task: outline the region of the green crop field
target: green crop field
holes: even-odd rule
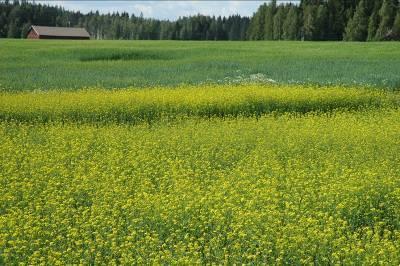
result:
[[[400,43],[396,42],[386,43],[300,42],[216,42],[140,41],[54,41],[0,40],[0,89],[14,90],[79,89],[83,87],[122,88],[129,86],[139,87],[166,86],[181,84],[220,83],[235,83],[243,81],[266,80],[271,79],[280,83],[321,84],[369,85],[383,87],[400,88]]]
[[[144,265],[240,264],[315,265],[400,265],[400,96],[400,45],[396,43],[226,42],[31,41],[1,40],[0,52],[0,265]]]

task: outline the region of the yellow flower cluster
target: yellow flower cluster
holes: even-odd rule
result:
[[[354,110],[386,106],[398,106],[400,101],[400,94],[376,89],[332,87],[320,87],[292,85],[266,85],[254,84],[233,86],[225,85],[206,85],[198,87],[162,88],[113,90],[91,89],[75,91],[61,91],[0,93],[0,120],[4,121],[35,122],[47,123],[51,122],[98,123],[121,123],[136,124],[144,122],[151,123],[155,121],[169,121],[189,117],[204,117],[208,118],[219,117],[258,117],[270,113],[289,113],[328,112],[339,109]]]
[[[185,96],[184,89],[176,91],[129,91],[103,92],[97,91],[2,95],[1,114],[8,112],[13,118],[0,121],[0,264],[10,265],[19,263],[32,265],[99,264],[122,265],[143,264],[357,264],[400,264],[400,110],[396,108],[367,108],[359,112],[339,110],[328,113],[265,115],[260,117],[216,118],[204,119],[196,115],[176,123],[163,123],[131,125],[122,123],[73,123],[85,111],[96,116],[102,108],[128,108],[132,102],[156,111],[158,106],[178,111],[180,100],[187,109],[216,104],[233,108],[231,102],[243,103],[249,94],[253,100],[275,94],[271,88],[263,97],[262,88],[232,88],[232,100],[226,87],[198,96]],[[370,100],[379,102],[378,92],[357,92],[351,89],[336,97],[338,89],[309,89],[310,97],[298,96],[305,104],[320,100],[333,107],[340,105],[339,98],[353,96],[348,102]],[[296,108],[296,100],[289,100],[292,92],[282,89],[274,95],[289,108]],[[56,121],[49,124],[37,123],[46,112]],[[60,119],[66,115],[68,122],[63,124]],[[31,117],[31,123],[19,123]]]

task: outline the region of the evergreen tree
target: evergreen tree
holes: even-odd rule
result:
[[[358,5],[353,17],[349,21],[347,26],[345,30],[345,37],[344,39],[348,41],[366,41],[368,34],[368,18],[366,14],[365,5],[365,4],[364,0],[361,0]]]
[[[310,5],[305,7],[304,11],[303,20],[303,39],[306,40],[314,40],[316,31],[316,9],[314,5]]]
[[[265,14],[264,33],[264,39],[267,40],[273,40],[274,38],[274,18],[277,8],[276,4],[276,0],[274,0],[266,7]]]
[[[223,21],[221,17],[219,16],[218,16],[216,24],[217,28],[216,26],[216,40],[223,40],[224,38],[223,25]]]
[[[240,34],[241,36],[240,29],[240,22],[237,16],[233,16],[228,18],[229,24],[228,28],[230,29],[229,32],[229,40],[240,40]]]
[[[283,5],[280,5],[277,10],[276,14],[274,15],[273,24],[273,36],[274,40],[282,40],[283,38],[283,26],[285,19],[285,10]]]
[[[324,4],[320,4],[318,7],[316,16],[315,29],[315,34],[314,39],[317,40],[324,40],[325,38],[326,31],[328,27],[328,22],[329,14],[327,6]]]
[[[25,38],[26,34],[27,35],[30,28],[32,24],[31,22],[26,22],[28,23],[24,23],[21,29],[21,36],[17,36],[20,38]]]
[[[343,0],[328,0],[327,5],[329,13],[328,23],[328,27],[326,31],[326,40],[342,40],[343,36],[345,21],[344,9],[343,5],[345,1]]]
[[[7,17],[5,13],[6,12],[1,12],[0,17],[0,38],[3,38],[7,36]]]
[[[373,40],[398,39],[399,31],[399,0],[301,0],[300,5],[284,3],[277,6],[277,0],[273,0],[268,4],[262,4],[252,18],[244,17],[238,15],[226,17],[212,17],[199,15],[179,18],[175,21],[151,19],[140,16],[130,15],[126,12],[118,13],[101,14],[97,11],[86,14],[64,10],[63,8],[24,1],[0,1],[0,37],[25,38],[30,25],[81,27],[85,27],[94,39],[142,39],[205,40],[269,40],[278,39],[297,40],[301,38],[307,40],[360,40]]]
[[[30,25],[57,26],[80,27],[85,27],[94,39],[181,39],[179,38],[198,40],[212,39],[223,40],[245,40],[247,36],[246,34],[249,28],[249,18],[237,15],[226,18],[218,18],[198,15],[189,17],[181,18],[174,22],[166,20],[160,20],[143,18],[143,15],[137,16],[133,15],[129,16],[128,12],[107,14],[103,15],[98,12],[91,12],[87,14],[83,14],[76,12],[67,11],[62,8],[39,4],[35,5],[26,1],[20,2],[0,1],[0,37],[10,37],[17,38],[26,37],[26,32]],[[263,28],[259,30],[263,39],[264,30]]]
[[[217,26],[216,22],[215,17],[213,17],[208,33],[208,38],[206,39],[211,40],[216,40],[216,36]]]
[[[392,29],[393,39],[396,40],[400,40],[400,10],[398,10],[397,13],[396,18],[395,16],[394,24]]]
[[[20,38],[21,34],[21,8],[19,4],[16,4],[14,1],[14,6],[8,16],[8,19],[10,22],[8,26],[8,30],[7,35],[8,38]]]
[[[367,14],[371,15],[375,12],[376,13],[378,13],[379,10],[382,5],[383,0],[377,0],[371,1],[369,0],[365,1],[365,6]]]
[[[268,5],[264,4],[259,7],[259,8],[255,14],[254,14],[250,24],[249,33],[249,39],[252,40],[259,40],[264,39],[264,31],[265,17],[267,6]]]
[[[375,12],[373,12],[369,19],[368,30],[368,35],[367,40],[370,41],[374,41],[375,39],[377,29],[379,25],[379,17],[377,13]]]
[[[381,8],[379,11],[380,23],[376,33],[375,39],[378,40],[382,40],[386,38],[392,28],[394,19],[395,13],[396,8],[391,0],[384,0]]]
[[[283,25],[283,39],[288,40],[296,40],[298,39],[300,27],[297,9],[294,5],[291,5]]]
[[[13,23],[9,24],[8,28],[7,37],[10,38],[18,38],[21,36],[19,36],[20,34],[18,30],[18,26],[17,26],[16,22],[11,22]]]
[[[249,28],[250,20],[251,19],[246,18],[242,19],[242,20],[240,24],[240,40],[246,40],[247,34],[247,29]]]

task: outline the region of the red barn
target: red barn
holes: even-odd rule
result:
[[[36,26],[32,25],[29,30],[27,36],[28,39],[64,39],[85,40],[89,40],[90,36],[86,29],[82,28],[55,27],[40,26]]]

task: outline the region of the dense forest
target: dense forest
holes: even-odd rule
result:
[[[336,40],[359,41],[374,41],[400,39],[400,13],[398,0],[304,0],[298,5],[289,4],[283,5],[277,5],[277,1],[272,1],[268,4],[262,5],[252,18],[247,37],[251,40]]]
[[[126,13],[99,14],[99,12],[93,12],[86,14],[64,10],[63,8],[38,4],[34,5],[25,1],[0,1],[0,37],[19,38],[25,38],[31,25],[73,27],[83,27],[87,29],[93,39],[110,39],[173,40],[245,40],[248,27],[250,22],[250,18],[237,15],[226,17],[212,17],[200,15],[179,18],[177,21],[160,20],[147,18],[143,18],[143,15],[136,16],[135,14],[130,15]]]
[[[234,15],[227,17],[213,17],[201,15],[182,17],[174,21],[146,18],[125,12],[121,13],[103,14],[92,12],[85,14],[69,11],[60,7],[38,4],[26,1],[0,1],[0,37],[19,38],[25,38],[30,25],[76,27],[85,27],[94,39],[193,40],[336,40],[361,41],[400,40],[400,17],[399,0],[303,0],[298,4],[278,4],[276,0],[261,5],[251,18]]]

